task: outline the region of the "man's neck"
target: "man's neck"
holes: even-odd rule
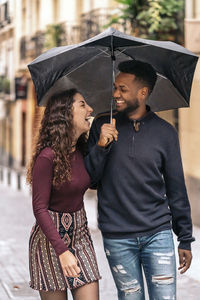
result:
[[[137,109],[129,114],[129,119],[133,120],[137,120],[143,118],[147,113],[148,112],[146,108],[146,104],[145,106],[141,106]]]

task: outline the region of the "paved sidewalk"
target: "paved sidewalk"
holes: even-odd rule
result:
[[[31,197],[23,192],[15,191],[4,186],[0,185],[0,209],[1,213],[0,224],[0,300],[7,300],[11,299],[22,300],[39,300],[38,293],[29,288],[28,283],[29,279],[28,266],[28,243],[29,235],[34,219],[31,207]],[[100,290],[101,300],[117,300],[116,291],[103,250],[101,235],[97,228],[96,217],[96,203],[93,192],[89,192],[86,196],[85,203],[88,217],[89,225],[92,234],[102,279],[100,282]],[[196,241],[193,245],[193,255],[194,257],[192,266],[186,275],[178,276],[178,300],[200,300],[200,228],[195,228],[194,233]],[[69,294],[69,299],[72,299]]]

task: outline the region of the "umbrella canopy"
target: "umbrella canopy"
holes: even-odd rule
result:
[[[190,95],[193,77],[196,65],[198,60],[198,56],[181,46],[173,42],[157,41],[150,40],[133,37],[122,33],[110,27],[102,33],[90,39],[75,45],[57,47],[45,52],[28,65],[36,91],[39,106],[44,106],[51,95],[59,91],[73,87],[75,87],[83,94],[87,101],[94,109],[95,114],[109,109],[112,96],[113,76],[113,67],[117,73],[117,66],[119,62],[131,59],[135,59],[150,63],[157,72],[158,78],[153,92],[147,102],[153,111],[159,111],[189,106]]]

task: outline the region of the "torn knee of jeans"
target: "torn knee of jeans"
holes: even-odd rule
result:
[[[123,287],[122,286],[121,291],[123,291],[126,295],[138,292],[140,292],[141,288],[140,285],[137,285],[133,287],[127,287],[129,286]]]
[[[121,284],[121,291],[123,291],[126,295],[138,292],[142,291],[141,290],[141,286],[139,285],[137,280],[136,279],[129,282],[120,282]]]
[[[138,292],[140,292],[141,288],[139,285],[131,288],[127,288],[123,290],[125,294],[125,295],[132,294]]]
[[[172,284],[174,281],[174,277],[170,275],[171,276],[162,275],[158,275],[156,276],[152,276],[152,283],[161,284],[167,284],[165,285],[169,284]]]
[[[152,254],[159,257],[161,256],[166,257],[170,257],[174,256],[174,252],[163,253],[155,252]]]

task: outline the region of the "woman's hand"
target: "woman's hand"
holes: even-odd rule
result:
[[[110,124],[106,123],[102,125],[101,130],[101,131],[98,143],[97,142],[98,146],[99,146],[103,148],[109,145],[113,140],[117,141],[118,135],[118,131],[116,129],[116,120],[114,119],[112,119],[112,124]]]
[[[60,255],[59,254],[59,258],[64,275],[68,277],[78,277],[80,275],[80,271],[81,271],[79,267],[78,266],[78,262],[74,255],[68,250],[66,251]]]

